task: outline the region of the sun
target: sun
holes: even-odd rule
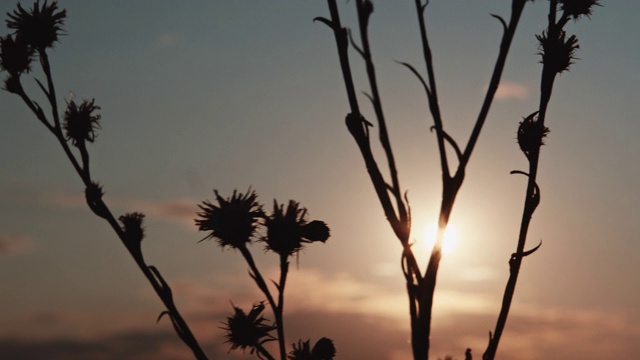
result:
[[[417,236],[414,240],[413,250],[419,262],[425,262],[429,258],[437,236],[438,228],[436,223],[432,222],[421,230],[417,229]],[[445,231],[442,249],[443,254],[450,254],[455,248],[458,238],[458,233],[455,224],[449,223]]]

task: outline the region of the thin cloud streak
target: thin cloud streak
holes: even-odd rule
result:
[[[174,33],[167,33],[160,36],[156,39],[154,43],[157,47],[162,48],[170,48],[180,44],[183,43],[184,39],[181,35]]]
[[[506,100],[511,99],[524,100],[529,98],[530,93],[529,89],[526,85],[519,83],[506,81],[502,81],[499,86],[495,95],[496,100]]]
[[[633,358],[640,349],[640,345],[634,339],[640,338],[640,327],[621,315],[590,309],[549,308],[536,305],[518,304],[510,318],[499,353],[501,358],[526,360],[543,359],[590,360],[609,358]],[[340,359],[405,360],[410,358],[408,323],[392,320],[388,315],[359,309],[358,305],[370,303],[359,299],[353,294],[364,289],[365,297],[371,296],[369,286],[342,275],[306,278],[313,270],[301,274],[306,280],[321,281],[318,286],[324,286],[338,303],[349,301],[350,305],[330,305],[318,308],[315,302],[300,303],[307,288],[293,286],[287,299],[289,310],[285,316],[288,332],[287,344],[295,343],[299,339],[315,341],[324,335],[335,341]],[[188,359],[193,358],[165,323],[156,324],[149,320],[144,328],[129,321],[121,321],[122,314],[108,317],[112,324],[110,333],[97,333],[85,336],[73,335],[62,338],[35,338],[24,333],[22,338],[7,333],[0,337],[0,352],[9,360],[26,358],[79,360],[84,359]],[[194,308],[199,301],[187,300],[184,309],[194,332],[212,358],[244,359],[240,352],[227,353],[229,345],[224,343],[224,331],[215,325],[230,314],[229,294],[221,286],[192,283],[177,290],[192,289],[186,296],[196,295],[209,306],[205,310],[204,303]],[[459,312],[446,315],[446,321],[439,321],[434,325],[432,337],[434,346],[431,353],[434,358],[452,355],[456,358],[463,358],[464,349],[471,347],[475,357],[480,357],[487,343],[487,333],[495,321],[495,314]],[[246,291],[237,300],[250,303],[261,297]],[[48,314],[43,321],[48,322],[52,315],[56,323],[61,321],[61,314]],[[42,324],[43,316],[34,316],[32,320]],[[74,327],[73,319],[66,319],[65,326]],[[377,295],[383,298],[391,296],[383,292]],[[345,289],[348,284],[355,285],[355,289]],[[319,296],[317,291],[307,297]],[[439,319],[445,315],[437,312]]]
[[[194,219],[198,210],[197,201],[185,198],[172,199],[166,200],[146,200],[140,199],[115,197],[109,196],[104,199],[110,207],[126,212],[139,211],[147,215],[147,219],[151,220],[155,218],[179,224],[184,226],[191,230],[194,229]],[[53,205],[65,208],[80,209],[85,209],[90,212],[87,206],[86,201],[83,195],[59,193],[55,193],[47,195],[47,201]]]
[[[32,239],[32,238],[26,235],[12,235],[0,234],[0,257],[16,255],[16,254],[27,253],[31,252],[37,247]]]

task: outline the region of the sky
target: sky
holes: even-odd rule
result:
[[[116,214],[142,210],[146,215],[145,260],[158,268],[172,287],[176,303],[211,359],[250,359],[250,353],[229,352],[220,323],[232,313],[231,303],[246,309],[263,298],[247,274],[247,266],[240,254],[203,239],[193,222],[198,203],[213,199],[213,188],[225,196],[252,187],[264,205],[295,199],[308,209],[310,218],[326,221],[332,236],[325,244],[310,244],[300,255],[288,278],[285,315],[288,345],[300,339],[334,338],[339,359],[410,360],[408,303],[400,265],[401,248],[384,217],[355,144],[343,123],[349,110],[332,33],[312,18],[329,14],[324,1],[76,1],[60,0],[60,7],[67,9],[66,32],[49,55],[60,102],[94,98],[101,109],[101,130],[90,150],[93,177],[104,185],[106,201]],[[640,241],[639,141],[640,37],[640,2],[603,0],[591,18],[566,25],[581,41],[575,65],[558,77],[546,119],[551,132],[542,151],[538,181],[543,198],[530,226],[528,247],[544,242],[539,251],[524,261],[512,310],[497,356],[503,359],[581,359],[632,358],[640,352]],[[2,359],[190,359],[189,350],[180,343],[166,319],[155,324],[162,305],[111,229],[85,206],[82,184],[55,140],[16,96],[3,91],[0,95],[0,353]],[[451,355],[461,360],[467,347],[479,358],[495,323],[508,273],[508,260],[515,248],[526,184],[525,177],[508,175],[510,171],[528,167],[515,139],[518,122],[537,109],[540,68],[536,37],[545,26],[548,1],[528,2],[503,75],[503,82],[470,163],[451,218],[454,245],[443,255],[435,298],[431,358]],[[424,94],[416,78],[393,60],[407,61],[422,71],[417,20],[411,2],[378,1],[370,23],[371,42],[402,189],[409,191],[416,251],[425,260],[428,232],[437,218],[441,188],[437,147]],[[445,128],[460,143],[466,143],[483,98],[497,52],[502,27],[489,14],[509,15],[508,0],[431,0],[426,15]],[[277,258],[264,253],[262,243],[250,248],[267,277],[277,279]],[[343,24],[356,28],[355,2],[339,1]],[[357,89],[368,91],[362,62],[351,52]],[[24,80],[28,91],[45,103],[33,80]],[[12,10],[16,1],[1,1],[0,15]],[[373,119],[371,108],[363,106],[365,115]]]

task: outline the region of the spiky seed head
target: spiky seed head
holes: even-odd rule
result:
[[[8,28],[14,29],[17,36],[21,37],[35,50],[40,51],[53,46],[63,31],[63,26],[66,15],[66,10],[58,11],[57,1],[52,1],[50,4],[45,0],[41,7],[39,0],[36,0],[31,9],[25,9],[18,3],[16,10],[7,14],[9,18],[6,22]]]
[[[565,30],[561,30],[554,36],[545,30],[541,35],[535,35],[539,42],[539,54],[543,57],[541,62],[553,72],[558,74],[568,70],[574,59],[576,59],[575,54],[579,46],[577,37],[573,34],[567,39]]]
[[[231,350],[242,349],[243,351],[250,347],[252,354],[256,346],[261,345],[266,342],[274,340],[274,337],[269,333],[277,327],[264,324],[268,320],[261,315],[265,308],[264,302],[261,302],[253,306],[251,311],[247,314],[240,308],[233,306],[234,310],[234,314],[228,317],[222,329],[226,331],[227,343],[231,344]]]
[[[79,105],[72,100],[67,103],[67,108],[64,115],[64,127],[67,140],[71,140],[73,146],[77,146],[84,145],[86,141],[93,143],[97,135],[96,130],[100,128],[99,121],[102,117],[98,114],[93,113],[101,108],[95,104],[95,99],[91,100],[85,100]]]
[[[197,213],[198,217],[195,222],[200,231],[206,231],[211,232],[203,240],[212,238],[216,239],[221,247],[228,246],[234,248],[244,247],[248,243],[252,241],[256,230],[264,214],[262,207],[257,201],[257,195],[254,190],[249,189],[245,195],[234,190],[233,195],[225,199],[214,189],[217,204],[205,200],[199,207],[202,211]]]
[[[537,111],[524,118],[519,124],[517,135],[517,140],[519,145],[525,156],[529,157],[531,153],[539,151],[540,147],[544,144],[544,139],[550,131],[550,130],[539,121],[537,116],[538,112]]]
[[[28,44],[23,37],[16,35],[7,35],[4,37],[0,37],[0,71],[6,71],[11,75],[18,77],[23,73],[28,73],[31,69],[31,63],[33,58],[34,52],[32,48]]]

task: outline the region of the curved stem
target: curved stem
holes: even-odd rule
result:
[[[508,316],[513,299],[521,265],[529,227],[533,213],[539,200],[535,195],[537,191],[536,179],[538,170],[540,152],[538,147],[538,151],[532,151],[528,157],[529,161],[529,167],[528,180],[523,211],[516,250],[509,260],[509,265],[510,275],[505,288],[500,312],[496,324],[495,329],[483,356],[483,360],[493,360],[497,352],[498,346],[505,327]],[[541,93],[537,121],[540,122],[540,126],[544,127],[546,113],[551,96],[554,81],[557,74],[546,64],[543,64],[541,80]],[[551,36],[561,29],[556,26],[555,17],[557,2],[553,0],[550,3],[549,25],[548,30]]]
[[[502,74],[513,38],[522,13],[527,0],[513,0],[511,16],[508,27],[503,36],[500,46],[500,50],[488,88],[481,109],[466,147],[463,153],[462,159],[460,163],[459,170],[465,167],[468,162],[476,144],[481,131],[489,112],[492,103],[498,88]]]
[[[135,247],[128,242],[124,232],[106,204],[102,199],[94,199],[97,206],[103,210],[103,216],[134,259],[139,268],[150,283],[170,314],[174,328],[181,339],[192,351],[197,360],[206,360],[207,358],[188,326],[176,307],[172,297],[171,290],[157,270],[156,271],[158,278],[152,272],[144,261],[139,245]],[[80,149],[83,161],[82,167],[73,154],[69,145],[64,137],[58,112],[56,95],[48,57],[45,50],[41,49],[39,53],[40,62],[47,79],[48,91],[43,90],[51,107],[51,112],[53,119],[53,126],[47,119],[42,110],[21,88],[18,94],[23,100],[27,106],[57,139],[75,170],[82,180],[86,188],[92,185],[89,167],[89,157],[85,147]]]
[[[281,355],[281,360],[286,360],[286,350],[284,342],[285,340],[281,333],[281,321],[278,321],[281,317],[279,306],[275,301],[251,254],[249,250],[246,246],[238,247],[238,248],[245,259],[251,271],[250,275],[255,280],[256,284],[266,297],[276,320],[276,324],[278,331],[278,338]]]

